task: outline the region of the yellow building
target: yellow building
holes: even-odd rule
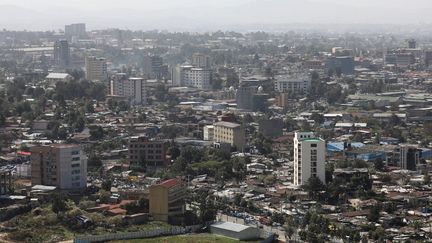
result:
[[[151,186],[149,190],[149,213],[152,215],[154,220],[158,221],[171,222],[177,218],[183,216],[185,209],[185,195],[186,189],[183,183],[176,179],[171,179],[163,182],[159,184]]]
[[[214,124],[214,142],[219,143],[227,143],[234,147],[238,150],[240,151],[244,148],[245,144],[245,133],[243,127],[239,124],[228,122],[218,122]]]

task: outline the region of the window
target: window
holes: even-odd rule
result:
[[[81,152],[77,151],[73,151],[72,150],[71,155],[77,155]]]
[[[74,168],[80,167],[80,166],[79,162],[78,164],[72,164],[71,167]]]
[[[74,157],[73,156],[72,161],[80,161],[80,157]]]
[[[311,144],[311,147],[317,147],[317,144]]]

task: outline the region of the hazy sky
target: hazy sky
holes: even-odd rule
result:
[[[432,0],[67,0],[0,0],[0,28],[15,29],[57,29],[68,23],[75,22],[86,22],[89,29],[112,27],[135,29],[151,29],[162,28],[174,30],[195,29],[234,28],[239,25],[291,24],[296,23],[318,24],[322,23],[329,24],[335,23],[340,24],[354,23],[359,24],[411,24],[432,23]]]

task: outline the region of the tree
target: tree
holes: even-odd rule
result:
[[[67,210],[67,208],[66,199],[64,195],[60,193],[56,193],[52,195],[52,211],[57,214],[58,214]]]
[[[104,136],[104,131],[102,127],[100,126],[92,126],[94,127],[90,127],[90,138],[93,140],[101,140]]]
[[[99,156],[98,157],[95,153],[91,153],[88,158],[88,163],[89,167],[98,167],[102,166],[102,161]]]
[[[304,186],[306,190],[312,198],[317,198],[318,194],[325,189],[325,185],[323,183],[318,177],[312,176],[308,179],[308,180],[306,185]]]
[[[382,158],[377,158],[376,160],[375,158],[374,165],[375,169],[379,171],[382,171],[384,167],[384,163]]]
[[[321,114],[317,113],[313,113],[310,118],[310,119],[314,120],[316,125],[318,125],[324,123],[324,116]]]
[[[101,189],[109,192],[110,190],[111,192],[112,182],[111,180],[110,180],[104,180],[101,185]]]
[[[378,204],[376,205],[371,208],[367,217],[370,222],[378,222],[379,218],[380,218],[381,206],[382,205]]]
[[[171,155],[171,159],[176,160],[180,154],[181,152],[179,148],[177,147],[179,146],[174,145],[172,146],[168,149],[169,154]]]

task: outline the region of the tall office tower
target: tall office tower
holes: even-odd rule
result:
[[[411,49],[416,49],[417,47],[417,43],[415,39],[410,39],[406,42],[408,43],[408,48]]]
[[[320,138],[315,137],[314,133],[310,132],[296,132],[294,138],[294,185],[298,186],[307,184],[310,177],[318,177],[325,184],[325,150],[326,148],[325,141]]]
[[[245,110],[249,110],[249,111],[253,110],[253,97],[257,92],[257,87],[255,86],[240,86],[237,90],[236,94],[236,98],[237,108],[240,109]]]
[[[86,57],[85,62],[86,78],[87,80],[96,81],[103,81],[107,80],[107,66],[106,59],[104,58],[99,58],[92,56],[88,57]]]
[[[122,78],[118,78],[112,79],[110,84],[111,90],[111,95],[123,96],[129,98],[132,105],[145,105],[147,102],[146,84],[146,80],[142,78],[133,78],[135,77],[128,78],[124,77]]]
[[[80,145],[66,144],[51,144],[51,145],[31,147],[31,178],[33,185],[40,185],[55,186],[61,189],[81,189],[86,187],[87,181],[87,158]]]
[[[72,40],[73,37],[78,38],[85,38],[86,36],[86,25],[83,23],[77,23],[75,24],[65,25],[65,35],[68,40]]]
[[[156,56],[152,56],[151,59],[151,66],[152,78],[158,79],[162,79],[164,76],[164,68],[163,61],[162,57]]]
[[[55,42],[54,47],[54,61],[57,66],[63,67],[65,68],[69,66],[70,62],[70,52],[69,45],[67,40],[59,40]]]
[[[404,145],[400,145],[400,159],[399,157],[400,163],[400,168],[402,169],[414,171],[416,170],[420,160],[420,150],[414,145],[402,144]]]
[[[211,67],[210,61],[210,57],[207,55],[196,53],[192,55],[192,66],[199,68],[210,69]]]
[[[352,75],[354,74],[355,66],[354,58],[351,56],[331,56],[333,57],[328,57],[326,61],[326,68],[328,71],[332,71],[336,73],[340,73],[346,75]]]

